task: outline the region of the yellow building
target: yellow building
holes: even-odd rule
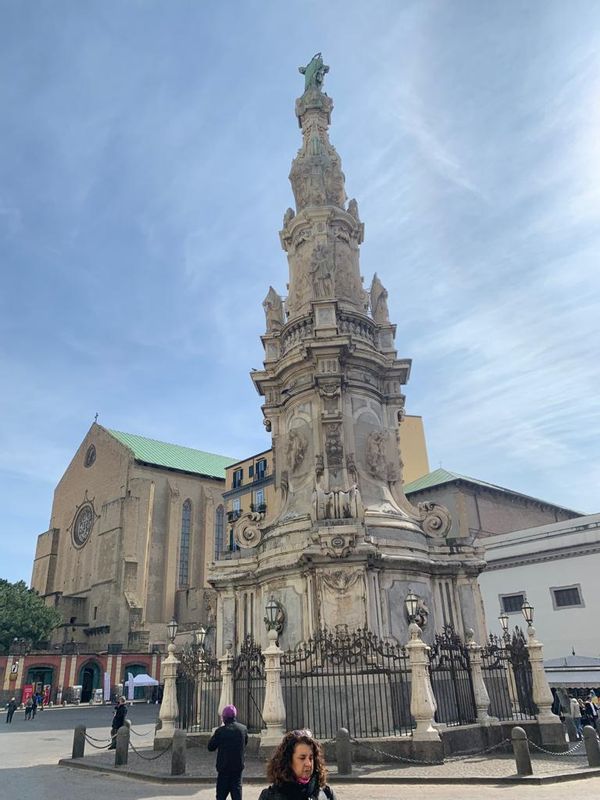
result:
[[[426,442],[422,417],[411,415],[404,415],[400,424],[400,443],[401,459],[403,463],[403,483],[407,484],[429,473],[429,466]]]
[[[263,519],[270,520],[276,515],[278,505],[273,476],[273,450],[269,449],[228,466],[225,471],[225,490],[223,494],[227,522],[222,541],[215,540],[215,558],[229,558],[239,548],[234,539],[234,524],[243,514],[249,512],[264,515]]]

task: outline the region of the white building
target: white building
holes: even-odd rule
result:
[[[528,600],[535,610],[534,624],[538,637],[544,644],[544,659],[559,659],[574,655],[591,658],[600,656],[600,628],[598,614],[600,603],[600,514],[594,514],[546,525],[493,536],[479,541],[484,545],[487,568],[479,577],[489,631],[498,633],[497,618],[502,611],[509,615],[511,629],[515,625],[524,626],[524,621],[520,610],[524,599]]]

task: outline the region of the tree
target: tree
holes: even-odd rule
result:
[[[0,579],[0,653],[8,653],[9,648],[14,639],[22,639],[32,645],[49,638],[51,631],[61,623],[62,619],[60,615],[56,610],[45,605],[43,600],[36,591],[28,588],[24,581],[12,583],[4,579]]]

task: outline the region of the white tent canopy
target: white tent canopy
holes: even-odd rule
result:
[[[153,678],[149,675],[145,673],[137,675],[133,677],[133,686],[136,687],[155,686],[159,685],[159,681]],[[129,680],[123,685],[128,686],[129,684]]]

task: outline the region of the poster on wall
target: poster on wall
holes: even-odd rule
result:
[[[43,686],[43,702],[44,706],[46,706],[50,703],[51,699],[51,685],[47,684]]]
[[[26,703],[29,698],[33,695],[33,684],[24,684],[22,688],[22,695],[21,702]]]

